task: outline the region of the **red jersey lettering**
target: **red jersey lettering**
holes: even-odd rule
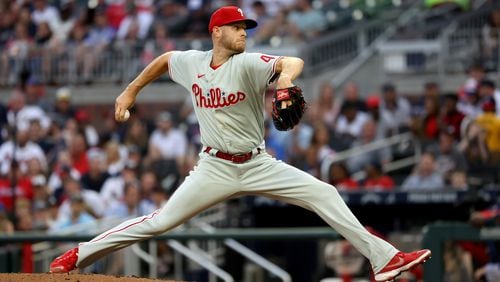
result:
[[[195,83],[192,87],[192,91],[195,96],[196,104],[197,107],[208,108],[220,108],[230,106],[235,104],[246,99],[246,94],[242,92],[230,93],[226,95],[220,88],[211,88],[208,93],[204,95],[203,90],[199,85]]]
[[[261,59],[265,62],[267,63],[273,59],[274,59],[274,57],[265,55],[261,55],[260,58]]]

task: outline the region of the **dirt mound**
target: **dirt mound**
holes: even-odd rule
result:
[[[169,281],[165,280],[151,279],[135,277],[123,277],[111,276],[96,274],[61,274],[39,273],[32,274],[24,273],[0,273],[0,281],[5,282],[31,281],[44,282],[96,282],[140,282],[176,282],[171,280]]]

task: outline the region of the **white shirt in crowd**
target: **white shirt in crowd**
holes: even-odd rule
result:
[[[164,133],[159,130],[155,130],[152,134],[150,141],[150,145],[155,147],[160,150],[162,157],[166,159],[174,159],[182,156],[186,154],[187,146],[187,140],[183,132],[179,129],[172,128],[168,132]]]
[[[13,111],[9,111],[7,114],[8,123],[12,126],[17,125],[17,128],[23,130],[28,129],[32,120],[38,120],[41,126],[45,131],[49,128],[51,124],[51,120],[47,114],[43,110],[41,107],[34,105],[26,105],[15,115]]]
[[[27,173],[28,169],[28,162],[33,159],[37,159],[40,163],[43,168],[47,168],[47,163],[45,155],[43,151],[38,144],[28,141],[25,145],[21,147],[18,144],[15,149],[15,158],[18,162],[20,166],[21,172]],[[9,172],[11,166],[11,162],[14,157],[14,145],[13,141],[7,141],[0,146],[0,173],[5,174]]]
[[[340,134],[348,134],[352,136],[357,137],[361,134],[362,128],[366,121],[370,119],[369,115],[363,112],[358,111],[356,115],[356,116],[352,122],[349,122],[345,116],[343,115],[339,116],[336,126],[336,132]]]

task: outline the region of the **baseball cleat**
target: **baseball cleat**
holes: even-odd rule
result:
[[[403,272],[409,270],[418,265],[423,263],[429,259],[431,255],[431,251],[427,249],[421,250],[409,253],[398,252],[389,262],[386,266],[375,275],[375,280],[378,282],[394,281],[395,278]]]
[[[49,272],[52,273],[67,273],[75,269],[76,269],[76,265],[78,257],[78,248],[76,247],[74,248],[69,250],[63,254],[52,261]]]

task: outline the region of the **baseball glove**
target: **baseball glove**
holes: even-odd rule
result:
[[[278,89],[274,92],[272,101],[273,105],[273,111],[272,116],[274,125],[277,129],[281,131],[285,131],[293,129],[293,127],[299,123],[305,111],[306,107],[306,103],[302,94],[301,88],[297,86],[293,86],[291,87],[282,89]]]

